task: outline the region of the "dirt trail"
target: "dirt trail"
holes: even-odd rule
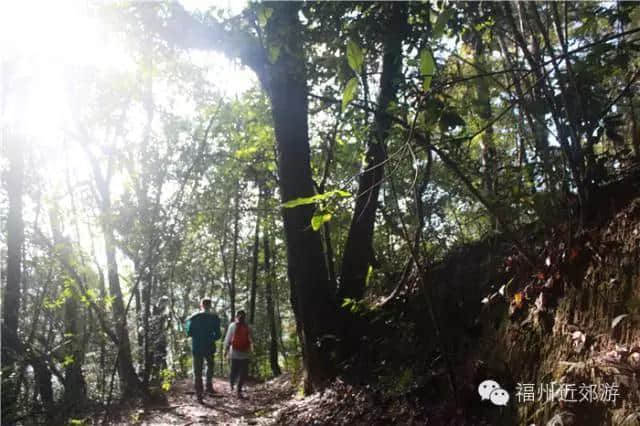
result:
[[[292,395],[292,389],[287,378],[283,377],[266,383],[245,385],[244,398],[240,399],[230,389],[228,381],[222,378],[214,378],[214,389],[218,393],[214,396],[206,395],[203,405],[197,402],[191,380],[182,380],[174,383],[167,395],[167,405],[146,406],[129,414],[127,419],[122,419],[117,423],[111,424],[144,425],[180,425],[184,426],[209,425],[265,425],[274,423],[274,413],[283,406],[284,402],[289,400]]]

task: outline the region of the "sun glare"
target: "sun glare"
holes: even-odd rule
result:
[[[36,143],[50,144],[59,142],[58,134],[66,113],[66,98],[64,86],[66,68],[79,66],[106,67],[124,67],[128,65],[128,58],[122,48],[106,37],[99,21],[86,2],[75,1],[51,2],[34,2],[8,1],[0,5],[0,46],[2,66],[10,69],[2,91],[5,98],[5,107],[2,113],[4,123],[35,139]]]
[[[55,2],[9,1],[0,3],[0,59],[3,68],[10,67],[12,78],[9,84],[3,80],[2,94],[5,100],[1,120],[39,140],[52,144],[52,134],[63,123],[67,104],[64,86],[65,72],[71,67],[88,67],[103,70],[131,68],[133,64],[125,46],[109,33],[97,15],[96,7],[99,3],[79,0]],[[224,93],[232,96],[245,91],[256,83],[253,75],[217,52],[203,52],[193,51],[190,56],[194,63],[208,69],[208,79]],[[226,8],[229,13],[235,13],[245,2],[189,0],[182,2],[187,10],[204,12],[212,6]]]
[[[81,146],[70,134],[75,128],[70,106],[77,94],[69,93],[68,80],[79,70],[87,70],[91,73],[127,72],[140,73],[130,50],[119,35],[111,31],[98,11],[103,2],[82,0],[70,1],[31,1],[9,0],[0,3],[0,123],[4,134],[19,134],[28,144],[42,176],[46,178],[45,197],[65,202],[69,169],[78,183],[91,181],[91,170]],[[256,80],[252,73],[215,51],[191,51],[186,58],[194,64],[204,69],[210,84],[227,96],[235,96],[251,88]],[[187,10],[205,13],[212,6],[226,9],[226,13],[235,14],[245,2],[188,0],[183,4]],[[193,103],[185,97],[171,102],[173,113],[186,117],[196,116]],[[154,87],[154,102],[164,102],[176,91],[159,82]],[[128,117],[132,129],[144,128],[145,114],[132,111]],[[115,175],[110,183],[114,198],[123,192],[124,182],[123,176]],[[135,138],[135,133],[130,133],[128,137]],[[94,101],[87,99],[87,105]]]

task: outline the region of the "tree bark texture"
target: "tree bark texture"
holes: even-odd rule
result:
[[[392,124],[387,109],[391,102],[395,100],[402,73],[402,42],[408,31],[406,2],[388,3],[390,16],[389,31],[384,37],[384,47],[382,71],[373,133],[369,138],[364,169],[359,176],[356,202],[345,246],[342,262],[339,298],[361,299],[364,293],[368,269],[374,258],[373,247],[373,233],[380,189],[384,175],[384,163],[387,157],[385,144]]]
[[[265,299],[267,316],[269,331],[269,360],[271,369],[274,376],[278,376],[282,373],[278,363],[278,341],[273,294],[273,282],[275,281],[274,270],[271,264],[271,252],[269,232],[266,228],[263,232],[264,256],[264,266],[266,278],[265,281]]]
[[[335,340],[337,331],[336,316],[337,304],[329,285],[320,234],[312,230],[310,223],[315,208],[311,205],[304,205],[293,208],[283,209],[284,228],[287,245],[288,273],[291,290],[291,301],[296,319],[298,334],[303,352],[303,361],[306,373],[305,388],[307,392],[323,388],[335,375]],[[283,48],[264,82],[271,101],[277,145],[281,196],[283,202],[315,194],[311,173],[308,128],[308,91],[300,24],[298,20],[299,3],[273,3],[274,12],[267,26],[268,41],[288,48]]]
[[[233,236],[233,247],[231,271],[231,278],[229,286],[229,299],[231,314],[231,319],[235,318],[236,312],[235,300],[236,298],[236,276],[238,252],[239,225],[240,207],[240,195],[241,189],[238,183],[234,200],[234,213]]]
[[[262,193],[260,190],[256,211],[256,218],[254,238],[254,242],[252,250],[252,262],[251,277],[249,301],[249,323],[254,325],[256,305],[256,291],[257,285],[259,244],[260,220],[260,210]]]
[[[157,7],[150,5],[140,6],[152,9],[152,14],[145,15],[144,26],[181,47],[218,50],[230,57],[238,58],[256,73],[271,102],[278,155],[279,181],[282,202],[315,194],[311,173],[308,127],[308,93],[305,56],[303,48],[302,27],[297,15],[302,4],[294,2],[274,2],[269,5],[273,12],[264,29],[264,41],[242,31],[229,31],[220,23],[198,21],[181,7],[174,7],[168,19],[159,18]],[[304,388],[308,392],[321,389],[335,376],[338,304],[329,283],[320,234],[312,230],[310,224],[315,206],[306,205],[283,210],[283,218],[288,260],[288,274],[291,292],[291,301],[303,354],[303,362],[307,375]],[[278,47],[278,56],[269,58],[266,46]]]

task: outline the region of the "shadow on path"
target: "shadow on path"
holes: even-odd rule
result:
[[[147,406],[128,415],[129,419],[123,424],[146,425],[234,425],[263,425],[274,424],[274,414],[292,395],[290,386],[284,385],[285,378],[277,379],[279,385],[273,386],[274,381],[245,386],[244,398],[238,398],[235,393],[231,391],[227,379],[215,378],[213,384],[216,395],[206,395],[202,405],[197,401],[191,380],[182,380],[174,383],[167,396],[167,405],[161,405]]]

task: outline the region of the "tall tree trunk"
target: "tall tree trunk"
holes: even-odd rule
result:
[[[107,348],[106,344],[107,340],[104,333],[99,333],[98,336],[100,349],[99,356],[99,370],[97,388],[103,401],[105,398],[106,392],[107,370],[106,362],[107,358]],[[97,259],[97,257],[91,225],[87,222],[87,228],[91,243],[91,253],[98,277],[99,296],[102,301],[106,296],[106,288],[104,271],[100,263]]]
[[[314,187],[311,174],[308,127],[308,93],[305,58],[302,44],[301,27],[298,17],[299,4],[291,1],[272,4],[274,11],[267,25],[267,41],[278,46],[284,46],[266,78],[262,79],[270,98],[278,151],[279,182],[282,202],[314,195]],[[296,320],[298,334],[303,352],[303,361],[306,373],[305,390],[309,392],[325,387],[329,381],[335,377],[335,347],[333,339],[337,336],[337,303],[330,290],[320,235],[311,229],[310,223],[314,210],[313,205],[305,205],[292,208],[282,209],[288,261],[288,273],[291,290],[291,301]]]
[[[118,355],[118,371],[124,398],[134,395],[143,389],[142,384],[136,374],[133,363],[127,325],[126,310],[124,303],[120,285],[116,255],[115,241],[112,226],[106,222],[110,219],[103,219],[103,227],[104,239],[107,263],[109,291],[113,298],[113,320],[116,328],[115,331],[119,341]]]
[[[118,341],[118,371],[124,398],[140,393],[145,392],[134,368],[131,353],[131,348],[127,324],[127,310],[124,303],[120,284],[116,254],[116,244],[114,232],[109,184],[109,180],[104,177],[97,161],[90,152],[89,148],[85,145],[85,150],[90,160],[100,197],[98,201],[101,215],[101,226],[104,238],[104,242],[107,264],[107,272],[109,292],[113,300],[112,309],[115,331]]]
[[[143,364],[144,355],[140,353],[144,347],[143,311],[143,296],[144,286],[135,286],[133,290],[134,294],[135,320],[135,334],[137,342],[138,351],[135,355],[139,362]],[[140,264],[140,258],[136,258],[133,260],[134,266],[134,270],[136,274],[139,278],[142,274]]]
[[[7,177],[7,190],[9,207],[6,232],[7,240],[7,252],[6,285],[3,296],[2,339],[1,359],[2,363],[2,419],[9,421],[14,416],[18,390],[14,388],[15,384],[15,366],[19,356],[18,337],[18,327],[21,298],[21,271],[22,249],[24,234],[24,225],[22,215],[22,199],[24,188],[24,156],[23,147],[24,141],[9,133],[6,128],[2,128],[2,139],[6,146],[9,163],[9,169]]]
[[[315,195],[311,172],[308,127],[308,94],[305,53],[303,47],[302,27],[298,15],[301,3],[291,2],[274,2],[269,5],[274,10],[265,27],[264,41],[245,35],[238,37],[219,23],[205,24],[196,20],[181,7],[173,7],[169,19],[159,19],[158,9],[152,7],[153,14],[142,24],[152,26],[150,30],[161,33],[164,37],[185,47],[197,47],[221,50],[231,57],[238,57],[255,71],[270,100],[278,153],[279,182],[282,201]],[[338,305],[333,291],[330,287],[320,235],[311,229],[310,222],[314,209],[311,204],[283,210],[283,219],[288,258],[288,273],[291,291],[291,301],[296,320],[297,330],[303,351],[303,360],[306,373],[305,388],[307,392],[323,388],[336,374],[336,336],[338,339]],[[280,47],[278,54],[270,59],[264,46]]]
[[[72,278],[63,274],[64,280],[63,286],[65,291],[71,293],[65,298],[64,311],[64,327],[65,339],[68,339],[63,351],[65,358],[64,393],[63,402],[65,410],[65,415],[71,415],[79,411],[83,406],[86,399],[86,382],[82,370],[82,365],[84,360],[83,341],[79,326],[78,283],[74,283]],[[54,250],[59,251],[58,255],[62,257],[64,264],[72,264],[72,258],[71,245],[68,239],[63,236],[59,217],[57,212],[52,208],[50,212],[50,219],[54,245]]]
[[[254,325],[256,305],[256,294],[257,282],[258,266],[259,242],[260,222],[261,218],[260,211],[262,195],[262,191],[260,188],[259,192],[259,196],[256,209],[256,219],[254,238],[254,242],[252,252],[252,260],[251,279],[249,299],[249,323]]]
[[[232,257],[231,274],[229,288],[229,299],[231,314],[231,319],[235,318],[236,312],[235,300],[236,298],[236,276],[238,252],[239,225],[240,207],[240,198],[241,188],[239,183],[238,183],[234,200],[234,213],[233,236],[233,250]]]
[[[355,207],[346,242],[342,262],[339,298],[361,299],[364,293],[368,268],[373,262],[374,256],[372,244],[375,219],[378,205],[378,196],[384,173],[384,162],[386,158],[386,149],[385,145],[391,126],[391,119],[387,112],[390,103],[395,100],[402,73],[402,43],[408,31],[407,14],[407,3],[400,2],[384,5],[390,8],[389,32],[384,36],[384,50],[382,70],[373,134],[369,136],[365,167],[359,178]]]
[[[274,376],[281,375],[281,370],[278,363],[278,342],[273,295],[273,283],[275,279],[274,269],[271,264],[271,255],[269,231],[266,227],[263,232],[264,256],[264,266],[266,278],[265,283],[265,297],[267,318],[269,330],[269,360],[271,369]]]
[[[153,289],[154,277],[150,270],[146,269],[143,281],[144,285],[143,290],[143,318],[142,322],[143,330],[143,356],[144,360],[143,377],[142,382],[144,387],[147,388],[149,383],[150,374],[152,369],[151,346],[153,343],[150,338],[150,327],[151,305],[151,301]]]
[[[52,383],[52,374],[42,358],[31,360],[30,365],[31,363],[33,369],[36,387],[38,393],[44,410],[44,416],[47,424],[53,424],[56,416],[54,409],[54,395]],[[3,420],[5,418],[3,412]]]

